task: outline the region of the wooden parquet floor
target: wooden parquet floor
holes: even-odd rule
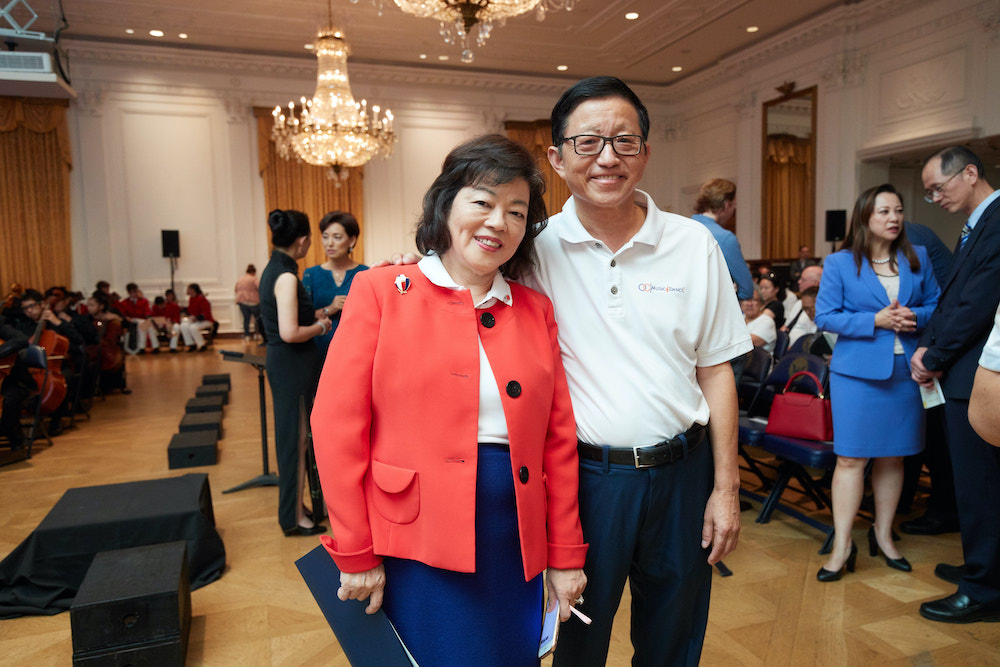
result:
[[[174,476],[193,471],[208,472],[218,529],[227,548],[227,567],[221,579],[192,593],[193,618],[187,664],[194,666],[349,665],[294,566],[294,560],[316,544],[315,538],[283,538],[276,520],[277,488],[260,488],[224,495],[220,492],[261,473],[257,377],[253,367],[221,360],[218,349],[255,350],[237,340],[222,340],[208,353],[134,357],[127,359],[131,396],[114,395],[96,403],[90,421],[54,439],[54,446],[37,452],[32,460],[0,468],[0,553],[6,555],[32,531],[67,488]],[[817,531],[779,513],[766,525],[753,523],[756,508],[745,513],[741,547],[725,561],[735,575],[715,578],[703,665],[1000,665],[1000,624],[947,625],[926,621],[916,613],[920,602],[948,594],[954,589],[932,575],[936,562],[960,562],[961,549],[957,535],[929,537],[905,536],[899,547],[914,566],[913,574],[900,573],[861,552],[857,572],[836,583],[820,584],[814,575],[826,558],[818,554],[822,539]],[[218,465],[169,471],[165,449],[203,373],[230,373],[234,384],[225,410]],[[37,667],[71,665],[72,651],[69,613],[0,621],[0,664]],[[626,591],[616,625],[608,665],[624,667],[632,662],[628,634],[628,595]],[[861,547],[867,526],[857,522],[855,540]],[[821,511],[813,516],[829,522],[829,516]],[[274,470],[273,434],[270,461]]]

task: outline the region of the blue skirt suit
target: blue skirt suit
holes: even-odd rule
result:
[[[839,334],[831,362],[831,397],[834,427],[834,450],[837,455],[860,458],[906,456],[923,449],[923,412],[918,385],[910,378],[909,361],[917,346],[920,330],[925,326],[936,306],[940,291],[925,249],[921,246],[914,246],[921,267],[914,273],[903,253],[898,253],[899,289],[898,301],[916,314],[917,332],[898,334],[904,353],[894,354],[895,332],[875,327],[875,314],[890,303],[886,291],[868,260],[863,258],[860,274],[851,251],[842,250],[826,258],[816,305],[816,324],[819,329]]]

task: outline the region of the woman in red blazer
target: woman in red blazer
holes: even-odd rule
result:
[[[544,183],[528,151],[502,136],[490,135],[462,144],[450,153],[439,176],[426,195],[416,241],[421,252],[431,254],[415,265],[379,267],[357,275],[322,375],[311,418],[315,451],[334,536],[322,540],[341,570],[340,599],[370,599],[369,614],[382,605],[418,664],[536,665],[542,607],[542,572],[547,570],[550,609],[559,601],[563,621],[585,586],[583,567],[586,551],[577,514],[578,465],[574,421],[549,299],[506,278],[516,278],[534,264],[534,240],[545,218]]]

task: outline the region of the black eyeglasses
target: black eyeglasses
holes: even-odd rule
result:
[[[640,153],[645,142],[641,136],[628,134],[609,137],[587,134],[582,134],[564,138],[560,143],[572,141],[575,153],[582,156],[591,156],[601,154],[606,144],[610,143],[615,153],[620,156],[634,156]]]

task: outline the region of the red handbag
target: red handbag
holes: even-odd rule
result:
[[[830,400],[824,396],[819,378],[809,371],[801,371],[792,375],[787,382],[783,391],[774,397],[765,430],[767,434],[791,437],[817,441],[829,441],[833,439],[833,426]],[[816,394],[808,394],[788,391],[794,380],[800,376],[808,376],[816,383]]]

